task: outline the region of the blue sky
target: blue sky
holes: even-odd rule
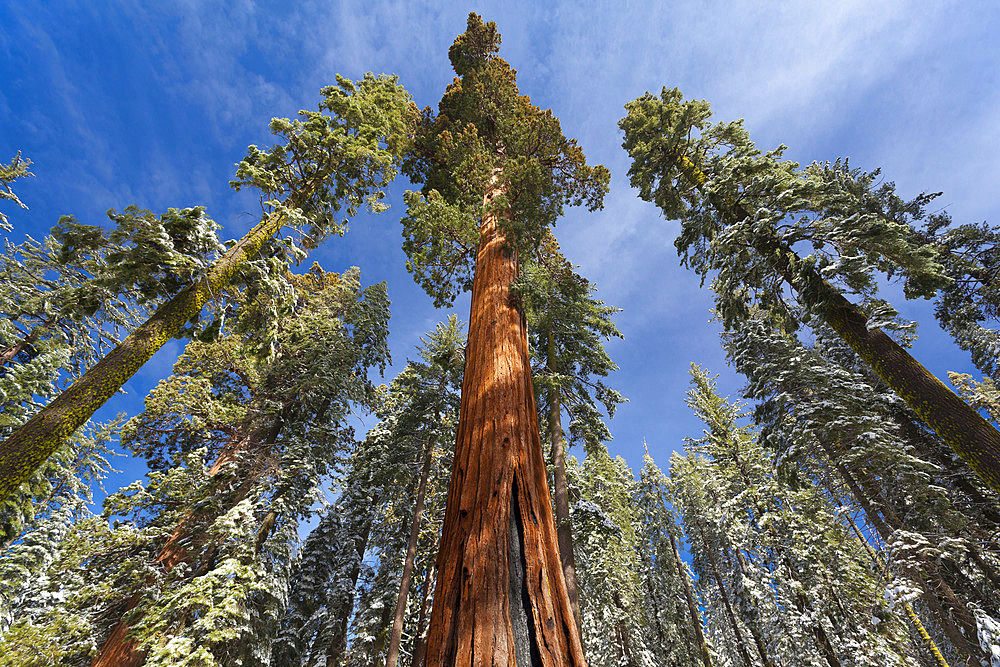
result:
[[[440,6],[417,2],[272,2],[184,0],[160,3],[0,0],[0,159],[7,162],[18,149],[33,162],[34,177],[16,190],[30,211],[7,210],[15,227],[11,240],[43,235],[63,213],[86,223],[106,223],[105,210],[135,204],[153,211],[204,204],[226,238],[239,237],[256,221],[254,196],[234,193],[226,186],[247,144],[268,144],[267,120],[317,106],[319,87],[332,83],[337,72],[356,79],[368,71],[396,73],[420,106],[435,106],[452,75],[446,51],[472,10],[497,23],[504,38],[501,53],[518,71],[521,91],[560,117],[566,135],[578,139],[591,162],[608,165],[613,179],[603,212],[570,211],[555,228],[565,253],[598,288],[601,299],[623,309],[617,321],[626,338],[608,346],[621,370],[611,382],[630,399],[612,423],[611,451],[640,466],[644,437],[661,465],[685,437],[698,437],[701,427],[682,403],[692,360],[720,373],[721,392],[736,398],[743,381],[726,368],[715,325],[709,322],[710,295],[693,274],[679,267],[672,241],[679,228],[629,189],[618,124],[625,102],[666,85],[711,102],[718,120],[742,117],[759,147],[787,144],[789,157],[804,162],[848,156],[856,167],[880,168],[907,198],[923,191],[944,191],[939,201],[959,223],[1000,219],[997,188],[1000,177],[1000,5],[990,2],[748,2],[488,3]],[[331,240],[312,256],[330,271],[360,265],[364,282],[387,281],[393,305],[390,342],[398,370],[421,335],[444,317],[405,272],[398,221],[407,184],[402,178],[393,187],[388,214],[358,217],[345,238]],[[971,367],[966,355],[953,347],[936,326],[928,302],[903,302],[897,289],[889,289],[902,313],[922,324],[914,355],[938,375]],[[149,388],[168,373],[182,346],[174,341],[152,360],[100,414],[135,413]],[[126,472],[108,481],[110,490],[143,474],[144,466],[118,461]],[[454,309],[466,319],[467,300]]]

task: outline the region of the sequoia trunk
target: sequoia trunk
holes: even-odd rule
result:
[[[585,662],[561,566],[533,392],[525,320],[511,298],[510,285],[517,275],[517,258],[507,246],[495,211],[487,211],[480,223],[480,241],[476,253],[466,365],[462,389],[460,419],[445,519],[437,562],[438,575],[427,642],[425,665],[436,667],[494,665],[509,667],[582,667]],[[496,179],[483,197],[485,207],[505,189]]]

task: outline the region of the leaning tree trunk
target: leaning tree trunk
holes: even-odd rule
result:
[[[569,508],[568,486],[566,476],[565,451],[561,420],[560,392],[556,386],[548,389],[549,413],[549,423],[554,483],[554,500],[558,542],[560,557],[574,619],[582,640],[582,619],[580,610],[572,531]],[[555,342],[551,327],[548,333],[548,370],[555,372]]]
[[[510,285],[517,275],[517,259],[507,247],[494,210],[483,215],[476,255],[466,366],[462,389],[460,419],[446,512],[437,564],[438,574],[427,644],[425,664],[432,667],[486,665],[513,667],[573,667],[586,665],[562,570],[533,393],[525,320],[511,299]],[[505,189],[495,180],[484,198],[485,207]]]
[[[682,583],[686,602],[691,620],[692,629],[695,635],[701,657],[705,667],[713,667],[702,625],[701,616],[696,604],[689,576],[683,565],[675,536],[668,529],[677,574]]]
[[[763,257],[768,258],[772,268],[784,281],[798,290],[806,306],[818,306],[820,316],[885,383],[934,431],[951,447],[994,492],[1000,494],[1000,432],[972,407],[958,396],[903,348],[879,328],[869,328],[867,317],[861,309],[823,279],[814,268],[805,267],[792,248],[777,241],[757,243],[753,248]],[[737,222],[749,218],[749,214],[740,203],[721,201],[717,197],[708,195],[712,204],[724,218]],[[702,190],[708,178],[696,165],[684,156],[678,156],[679,169],[690,184]],[[803,278],[809,283],[802,289]]]
[[[230,282],[236,273],[282,226],[284,218],[276,213],[266,217],[214,263],[202,279],[188,286],[161,306],[149,319],[0,445],[0,503],[22,485],[51,455],[140,369],[165,343],[179,334],[185,324],[198,315],[205,304]]]
[[[427,483],[432,461],[433,443],[429,438],[425,445],[424,458],[415,501],[415,506],[400,585],[391,633],[386,662],[386,667],[395,667],[398,661],[403,625],[410,585],[414,567],[417,545]]]

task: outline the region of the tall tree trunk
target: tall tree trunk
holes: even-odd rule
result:
[[[426,487],[431,466],[433,446],[429,438],[425,446],[423,465],[416,496],[414,513],[400,584],[400,588],[396,606],[386,662],[386,667],[395,667],[398,661],[400,644],[407,601],[414,565]]]
[[[136,330],[0,445],[0,503],[27,480],[50,456],[142,367],[165,343],[178,335],[184,325],[199,314],[204,305],[229,283],[238,270],[281,228],[284,218],[276,213],[266,217],[213,264],[203,278],[185,288],[165,303]]]
[[[488,211],[481,221],[472,294],[467,363],[462,388],[460,422],[442,537],[437,563],[438,575],[428,636],[426,665],[435,666],[503,665],[509,667],[573,667],[586,665],[562,570],[544,460],[540,442],[524,318],[511,300],[510,285],[517,275],[517,258],[508,250],[495,211]],[[495,179],[484,198],[484,208],[506,189]]]
[[[114,627],[92,663],[92,667],[139,667],[145,663],[146,652],[138,649],[136,642],[128,637],[131,626],[122,618]],[[160,550],[154,562],[162,568],[164,573],[168,573],[179,564],[191,562],[191,551],[183,544],[190,541],[198,523],[203,523],[211,517],[191,515],[178,524]],[[261,443],[273,443],[283,426],[285,413],[284,409],[274,420],[265,434],[257,430],[246,431],[231,440],[219,454],[207,473],[212,478],[228,465],[236,461],[239,455]],[[140,591],[127,600],[119,616],[123,617],[139,603],[145,593]],[[248,478],[236,486],[236,500],[240,499],[248,492],[253,480]]]
[[[712,667],[712,663],[701,621],[701,616],[695,601],[690,580],[681,560],[676,539],[672,532],[668,531],[673,552],[675,565],[678,577],[682,581],[685,598],[691,620],[692,629],[695,634],[700,654],[705,667]]]
[[[715,552],[706,540],[703,530],[699,526],[699,531],[711,569],[712,575],[724,604],[724,608],[736,639],[737,648],[746,667],[754,667],[749,655],[744,638],[737,621],[728,592],[724,584],[719,568]]]
[[[798,291],[804,303],[810,306],[821,304],[820,316],[889,387],[910,406],[919,418],[942,438],[994,492],[1000,494],[1000,432],[892,339],[879,328],[868,328],[868,319],[861,309],[823,279],[815,269],[803,266],[793,249],[777,241],[760,243],[754,248],[761,256],[768,258],[773,269],[787,283]],[[740,203],[721,201],[718,196],[708,195],[713,205],[724,218],[737,222],[751,217]],[[685,178],[695,187],[703,190],[707,176],[692,162],[684,156],[678,156],[678,165]]]
[[[354,606],[354,594],[360,574],[371,531],[372,521],[365,521],[362,531],[356,544],[356,560],[350,578],[351,583],[350,592],[336,609],[333,618],[334,627],[326,654],[326,667],[341,667],[346,656],[346,652],[349,623]]]
[[[411,667],[421,667],[424,663],[426,651],[426,640],[424,633],[427,614],[429,610],[429,603],[431,598],[430,591],[432,584],[433,586],[435,568],[432,564],[427,570],[421,592],[421,598],[420,611],[418,616],[413,648]]]
[[[582,622],[576,573],[572,531],[569,508],[568,487],[566,475],[564,439],[561,424],[561,409],[559,389],[551,386],[548,390],[549,414],[549,426],[551,446],[551,456],[554,473],[554,493],[556,525],[560,557],[568,594],[575,622],[582,641]],[[555,372],[556,368],[555,358],[556,350],[554,335],[550,328],[548,332],[548,352],[547,363],[549,372]]]

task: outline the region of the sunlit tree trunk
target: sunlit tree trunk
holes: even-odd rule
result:
[[[561,565],[532,384],[525,319],[511,300],[510,285],[517,275],[517,259],[507,247],[494,210],[482,216],[475,266],[468,343],[468,355],[462,389],[460,421],[441,543],[437,563],[438,574],[427,644],[426,666],[503,665],[509,667],[571,667],[585,664]],[[505,190],[496,178],[484,197],[485,207]]]

